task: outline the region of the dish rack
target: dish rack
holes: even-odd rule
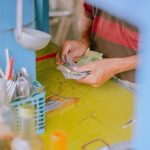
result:
[[[33,83],[32,81],[33,86],[36,88],[36,92],[32,92],[31,97],[22,99],[20,100],[21,99],[16,99],[11,102],[12,107],[17,111],[18,119],[18,129],[20,132],[19,128],[20,130],[20,123],[19,106],[20,106],[26,103],[30,103],[34,105],[35,107],[35,115],[36,127],[35,131],[36,129],[36,134],[43,134],[45,130],[45,92],[44,88],[38,81],[34,81]]]

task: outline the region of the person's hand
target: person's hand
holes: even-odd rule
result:
[[[101,85],[112,77],[120,71],[118,66],[121,66],[119,65],[120,61],[120,58],[111,58],[113,59],[109,58],[111,59],[103,59],[99,61],[96,61],[86,65],[82,66],[81,66],[75,71],[81,71],[79,72],[85,71],[89,71],[92,73],[86,77],[79,80],[78,81],[78,82],[83,83],[89,84],[90,85],[94,87],[97,87]]]
[[[72,59],[75,63],[76,62],[84,55],[88,48],[88,44],[84,43],[86,42],[73,40],[71,41],[66,41],[63,45],[61,50],[58,54],[57,52],[56,58],[56,62],[59,64],[63,64],[62,56],[63,57],[67,55],[69,55]]]

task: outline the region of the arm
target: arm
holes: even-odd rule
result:
[[[78,28],[79,26],[79,31],[81,34],[81,39],[79,39],[89,45],[90,43],[90,38],[89,40],[90,36],[91,30],[93,22],[93,13],[92,11],[93,7],[87,3],[85,2],[84,1],[83,7],[84,13],[80,19],[79,21]]]
[[[78,61],[85,53],[89,46],[90,42],[90,34],[93,22],[92,15],[92,6],[85,4],[84,5],[85,12],[86,16],[85,14],[84,16],[80,18],[79,25],[79,30],[81,34],[81,36],[79,40],[70,40],[65,42],[62,47],[60,52],[58,53],[56,57],[57,63],[63,63],[62,56],[69,55],[70,55],[70,56],[73,60],[74,61]]]
[[[84,15],[85,16],[82,16],[79,22],[79,30],[81,34],[81,36],[80,41],[84,42],[88,47],[90,43],[90,35],[93,22],[94,21],[90,18]]]
[[[76,56],[78,52],[78,48],[80,51],[80,52],[84,51],[84,54],[89,46],[90,42],[90,37],[91,29],[93,21],[92,19],[85,16],[83,16],[80,20],[79,30],[81,34],[81,36],[79,40],[77,41],[78,40],[67,41],[64,43],[63,48],[62,55],[67,55],[69,52],[73,54],[75,53]]]
[[[89,84],[95,87],[102,85],[105,82],[115,75],[119,73],[131,70],[136,69],[137,65],[137,62],[138,56],[136,55],[132,56],[123,58],[111,58],[105,59],[98,61],[96,61],[90,64],[82,66],[77,70],[80,71],[91,71],[91,74],[88,76],[80,80],[79,81],[79,82]]]
[[[118,66],[116,70],[117,70],[116,73],[116,74],[127,71],[132,70],[137,68],[137,64],[138,56],[136,55],[132,55],[134,56],[131,56],[123,58],[117,58],[120,59],[120,63],[118,63]]]

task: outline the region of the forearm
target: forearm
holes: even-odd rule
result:
[[[127,71],[136,69],[137,67],[138,55],[135,55],[131,56],[123,58],[118,58],[118,61],[116,67],[116,74],[119,73]]]
[[[90,44],[90,35],[92,26],[93,20],[85,16],[83,16],[80,21],[79,28],[79,30],[81,34],[80,40],[86,44],[88,47]]]

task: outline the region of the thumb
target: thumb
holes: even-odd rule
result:
[[[67,44],[64,44],[62,48],[61,55],[62,56],[64,56],[68,54],[71,49],[71,45]]]

